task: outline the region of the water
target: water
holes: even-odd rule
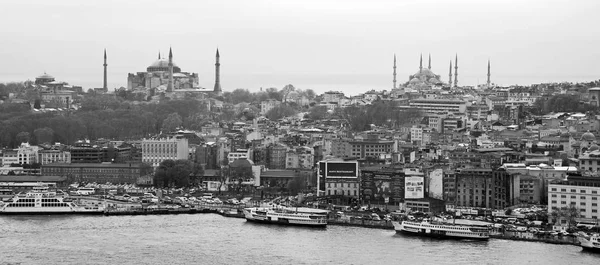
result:
[[[190,215],[133,216],[0,216],[0,264],[308,264],[524,264],[600,264],[600,254],[582,252],[580,247],[493,239],[487,242],[440,240],[404,236],[388,230],[335,226],[331,225],[325,229],[277,226],[248,223],[243,219],[226,218],[215,214],[196,214]]]

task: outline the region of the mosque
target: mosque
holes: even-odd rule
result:
[[[219,71],[220,65],[219,61],[220,57],[218,48],[216,54],[216,73],[215,86],[213,90],[207,90],[199,87],[199,82],[198,73],[181,72],[181,68],[174,63],[172,50],[170,48],[168,58],[161,57],[160,52],[157,60],[147,67],[145,72],[129,73],[127,80],[127,90],[155,90],[158,92],[164,92],[168,93],[177,92],[212,92],[216,94],[221,94],[220,75]],[[104,84],[103,89],[107,90],[107,78],[106,70],[107,66],[106,59],[106,51],[104,57]]]
[[[423,68],[423,59],[421,54],[419,69],[415,74],[409,76],[409,81],[404,84],[404,87],[410,88],[416,90],[426,90],[445,87],[450,88],[458,88],[458,57],[456,54],[454,65],[454,81],[453,78],[453,65],[451,60],[450,63],[448,79],[447,84],[441,80],[441,76],[434,73],[431,69],[431,55],[429,55],[428,66],[427,68]],[[396,57],[394,54],[393,77],[393,89],[398,88],[396,84]],[[487,88],[491,87],[490,61],[488,59],[487,72]]]
[[[170,48],[169,53],[169,58],[161,58],[160,53],[157,60],[147,67],[145,72],[129,73],[127,80],[127,89],[129,90],[136,89],[141,87],[151,89],[155,89],[170,92],[182,89],[187,89],[199,87],[198,73],[194,73],[182,72],[180,67],[173,62],[172,50]],[[171,84],[171,76],[173,80]]]

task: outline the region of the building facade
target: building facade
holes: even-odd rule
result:
[[[152,169],[142,164],[135,164],[89,163],[73,163],[71,164],[57,163],[42,165],[42,175],[47,176],[58,176],[67,177],[67,181],[70,183],[76,182],[80,183],[84,182],[89,183],[111,183],[115,184],[120,183],[128,183],[132,184],[137,183],[139,178],[146,176],[152,173]]]
[[[41,165],[44,165],[54,163],[71,163],[71,154],[69,151],[53,150],[40,150],[38,153],[38,160]]]
[[[160,163],[166,160],[188,160],[188,140],[185,138],[175,138],[155,139],[144,139],[142,142],[142,162],[153,166],[154,167],[158,167]]]
[[[574,207],[578,209],[582,218],[593,219],[598,219],[600,207],[598,206],[600,202],[600,178],[596,177],[586,177],[579,175],[570,175],[566,181],[557,181],[548,185],[548,192],[549,196],[548,207],[549,214],[553,211],[561,208]],[[565,224],[567,220],[562,220],[563,224]]]

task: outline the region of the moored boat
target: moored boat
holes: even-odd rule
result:
[[[59,195],[55,192],[49,190],[48,186],[39,186],[30,191],[25,194],[17,194],[9,202],[0,202],[0,214],[6,215],[17,214],[31,215],[36,214],[102,214],[104,207],[100,205],[91,206],[87,205],[79,205],[75,202],[66,200],[63,196]]]
[[[327,224],[327,211],[308,208],[286,208],[280,207],[276,208],[260,207],[255,207],[251,208],[245,208],[243,211],[245,219],[250,222],[287,225],[294,225],[318,227],[325,227]]]
[[[596,233],[590,235],[586,234],[580,235],[579,234],[578,239],[583,250],[589,251],[596,252],[600,253],[600,234]]]
[[[428,237],[441,238],[469,239],[482,240],[488,240],[489,238],[490,228],[486,226],[456,224],[441,222],[430,222],[425,220],[420,222],[412,221],[392,222],[396,232]]]

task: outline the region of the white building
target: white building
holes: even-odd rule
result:
[[[146,139],[142,140],[142,162],[152,165],[154,167],[158,167],[160,163],[166,160],[188,160],[188,140],[184,138],[167,138],[165,139]]]
[[[578,181],[569,180],[561,183],[551,184],[548,187],[548,192],[549,196],[548,203],[548,210],[550,214],[553,209],[560,209],[560,208],[573,206],[579,209],[582,218],[597,219],[599,215],[598,212],[600,208],[598,205],[600,198],[600,182],[596,181],[596,186],[583,186],[582,183],[586,181],[577,184]],[[563,225],[567,220],[562,220]]]
[[[261,104],[260,114],[263,115],[264,115],[269,111],[274,108],[280,105],[281,103],[282,102],[273,99],[269,99],[269,100],[262,101]]]
[[[286,154],[286,169],[309,169],[313,167],[314,163],[314,149],[307,147],[300,147],[295,150],[289,150]]]
[[[460,100],[442,99],[416,99],[410,101],[409,106],[413,108],[419,109],[428,114],[449,113],[466,113],[466,102]]]
[[[416,126],[413,126],[410,130],[410,136],[411,142],[419,141],[420,143],[423,139],[423,129]]]
[[[40,150],[38,153],[38,162],[42,165],[54,163],[71,163],[71,154],[69,151],[51,150]]]
[[[230,152],[227,154],[227,158],[229,162],[229,164],[233,163],[235,160],[242,159],[250,159],[250,149],[239,149],[235,151],[237,152]]]

